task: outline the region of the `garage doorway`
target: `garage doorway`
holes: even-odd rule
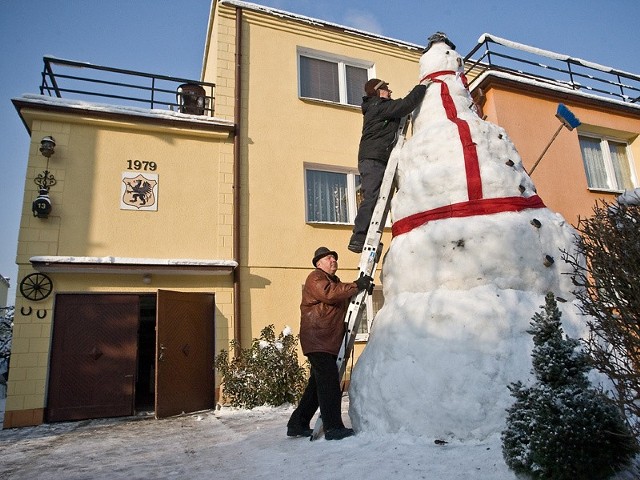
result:
[[[137,413],[153,411],[157,418],[211,408],[215,405],[214,338],[214,294],[159,290],[157,295],[113,294],[58,294],[55,303],[46,416],[48,422],[133,415]]]
[[[145,412],[153,412],[155,399],[155,370],[156,348],[156,295],[144,295],[139,297],[139,318],[137,339],[138,343],[137,366],[135,389],[135,399],[134,408],[136,413]]]

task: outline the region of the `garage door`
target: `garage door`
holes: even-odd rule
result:
[[[214,294],[168,291],[159,289],[157,303],[156,386],[155,391],[156,395],[155,414],[159,418],[211,408],[215,407],[215,381],[214,362],[215,356],[214,333]]]
[[[58,294],[56,298],[53,328],[47,410],[47,421],[58,421],[131,415],[134,407],[134,380],[136,368],[137,334],[139,311],[139,300],[137,295],[72,295]]]

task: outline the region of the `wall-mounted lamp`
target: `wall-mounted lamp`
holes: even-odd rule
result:
[[[56,146],[55,139],[51,136],[46,136],[40,141],[41,145],[39,150],[43,156],[45,156],[48,160],[55,152],[55,144]]]
[[[49,172],[48,167],[49,159],[55,152],[55,139],[51,136],[46,136],[41,141],[39,150],[43,156],[47,158],[47,165],[45,170],[34,178],[34,182],[39,188],[39,194],[32,204],[32,211],[34,216],[40,218],[47,218],[52,209],[51,201],[48,195],[49,188],[57,183],[55,177]]]

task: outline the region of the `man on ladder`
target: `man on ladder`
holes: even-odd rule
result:
[[[358,210],[354,223],[353,233],[348,246],[349,250],[356,253],[361,253],[376,203],[378,199],[383,176],[391,153],[398,140],[397,130],[402,117],[409,115],[421,102],[426,92],[427,86],[422,84],[416,85],[406,97],[401,99],[391,99],[391,91],[387,82],[377,79],[371,79],[365,83],[364,89],[366,94],[362,101],[363,126],[358,155],[358,168],[360,175],[363,198]]]

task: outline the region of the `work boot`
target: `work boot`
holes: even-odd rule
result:
[[[338,428],[332,429],[325,432],[325,440],[339,440],[351,436],[355,434],[354,430],[351,428],[342,427]]]
[[[287,436],[292,437],[296,437],[300,436],[305,437],[309,437],[312,435],[313,431],[312,429],[308,427],[294,426],[287,426]]]
[[[355,239],[352,239],[348,245],[347,249],[355,253],[361,253],[363,249],[364,245],[364,241],[359,240]]]

